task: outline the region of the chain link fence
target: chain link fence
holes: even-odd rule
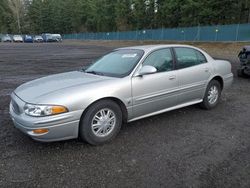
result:
[[[122,32],[112,32],[90,33],[83,33],[67,34],[63,35],[63,39],[67,39],[90,40],[158,40],[181,41],[208,41],[212,42],[213,41],[250,41],[250,24],[236,24],[232,25],[228,25],[206,26],[188,27],[167,29],[166,28],[147,30],[128,31]]]

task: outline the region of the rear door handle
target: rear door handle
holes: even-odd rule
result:
[[[177,78],[175,77],[177,76],[173,75],[169,77],[169,80],[175,80]]]
[[[209,72],[209,68],[205,68],[205,72]]]

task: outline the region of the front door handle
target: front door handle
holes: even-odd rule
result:
[[[175,77],[177,76],[173,75],[169,77],[169,80],[175,80],[177,78]]]

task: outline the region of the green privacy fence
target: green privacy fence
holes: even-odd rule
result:
[[[129,31],[121,32],[113,32],[91,33],[83,33],[67,34],[63,35],[64,40],[65,39],[92,40],[158,40],[181,41],[250,41],[250,24],[236,24],[232,25],[228,25],[206,26],[188,27],[182,28],[170,28],[172,29],[166,28],[146,30]]]

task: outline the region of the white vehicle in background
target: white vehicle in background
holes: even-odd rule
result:
[[[2,42],[7,42],[11,43],[12,41],[11,37],[7,34],[8,35],[4,35],[2,38]]]
[[[37,35],[35,37],[34,35],[33,42],[37,43],[41,43],[45,41],[44,40],[42,37],[43,36]]]
[[[15,43],[19,42],[22,43],[25,41],[23,41],[23,37],[20,35],[14,35],[13,38],[13,42],[17,42]]]
[[[52,34],[52,38],[54,42],[62,42],[62,36],[59,34]]]

